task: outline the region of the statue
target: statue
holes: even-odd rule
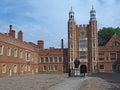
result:
[[[76,58],[74,62],[75,68],[78,68],[80,64],[80,61]]]

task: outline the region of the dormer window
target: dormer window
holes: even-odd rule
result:
[[[113,43],[114,48],[115,47],[116,47],[120,46],[120,43],[116,41]]]

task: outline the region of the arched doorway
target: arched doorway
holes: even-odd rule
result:
[[[87,72],[87,68],[86,65],[81,65],[80,68],[80,73],[86,73]]]

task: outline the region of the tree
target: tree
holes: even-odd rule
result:
[[[106,44],[111,38],[115,33],[119,36],[120,36],[120,28],[119,27],[115,28],[109,27],[108,28],[104,27],[98,31],[98,45],[101,46],[105,46]]]

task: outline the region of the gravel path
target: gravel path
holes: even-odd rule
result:
[[[45,74],[33,75],[27,76],[11,77],[10,78],[8,77],[0,78],[0,90],[120,90],[120,74],[114,74],[116,73],[107,74],[109,73],[105,74],[106,73],[100,74],[99,73],[95,74],[89,75],[84,78],[85,77],[68,77],[67,74]]]
[[[66,74],[59,74],[61,75],[57,74],[43,74],[39,75],[41,74],[37,75],[24,76],[20,77],[10,77],[10,78],[8,77],[0,78],[0,90],[44,90],[49,87],[51,87],[51,86],[56,84],[62,82],[66,76]]]
[[[65,78],[65,80],[63,82],[49,88],[46,90],[81,90],[79,88],[81,83],[86,80],[90,80],[91,77],[84,77],[86,78],[78,77],[72,77],[70,78]]]

